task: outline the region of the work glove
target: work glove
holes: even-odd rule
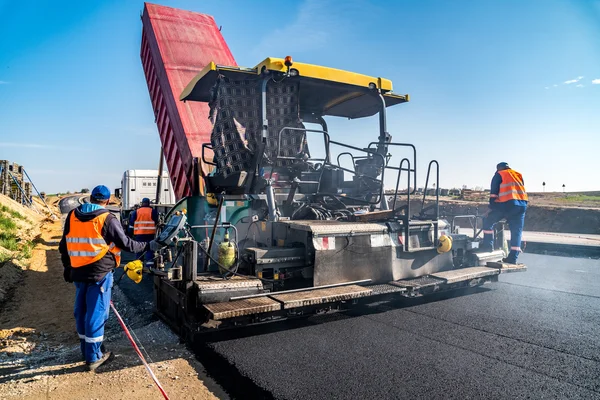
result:
[[[154,252],[160,250],[163,246],[156,241],[155,240],[151,240],[153,241],[149,242],[149,246],[148,246],[150,250]]]
[[[65,282],[70,283],[74,282],[73,281],[71,278],[71,268],[65,267],[63,273],[63,277],[65,281]]]

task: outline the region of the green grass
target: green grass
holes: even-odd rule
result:
[[[12,236],[3,232],[1,233],[0,234],[0,246],[8,250],[12,251],[16,251],[20,249],[19,242],[16,237]]]
[[[22,215],[15,211],[5,206],[0,206],[0,246],[10,251],[18,252],[17,259],[26,259],[31,258],[33,248],[35,244],[31,241],[23,241],[17,238],[17,225],[14,219],[25,219]],[[12,257],[8,254],[0,255],[0,265],[8,260]]]
[[[559,198],[560,201],[565,202],[571,203],[578,202],[583,202],[600,203],[600,196],[584,195],[567,195],[563,198]]]
[[[25,219],[25,217],[18,212],[11,209],[6,206],[2,205],[1,207],[0,205],[0,211],[7,213],[14,218],[21,219]]]
[[[13,220],[13,219],[5,215],[0,213],[0,232],[12,232],[16,230],[16,224]]]

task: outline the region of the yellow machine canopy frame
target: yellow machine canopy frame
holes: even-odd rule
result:
[[[288,73],[289,79],[299,80],[299,93],[300,111],[302,115],[327,116],[335,116],[353,119],[375,115],[382,109],[381,99],[377,94],[382,94],[386,107],[409,101],[409,95],[400,95],[392,93],[392,82],[387,79],[373,77],[337,69],[302,63],[291,63],[291,59],[268,58],[253,68],[222,66],[211,62],[188,84],[180,96],[179,100],[209,102],[211,89],[220,75],[233,80],[240,80],[254,77],[259,78],[262,73],[266,71],[274,73],[277,78]],[[290,67],[286,66],[286,61]]]

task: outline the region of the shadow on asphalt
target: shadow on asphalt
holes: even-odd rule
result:
[[[325,314],[317,315],[311,315],[275,322],[268,322],[263,324],[204,333],[198,334],[194,337],[194,342],[209,343],[213,343],[266,334],[287,330],[299,329],[304,327],[325,324],[334,321],[383,313],[394,310],[442,301],[452,298],[473,295],[490,291],[492,289],[485,287],[474,287],[439,293],[417,298],[407,298],[399,297],[388,300],[362,304],[353,307],[347,310]]]

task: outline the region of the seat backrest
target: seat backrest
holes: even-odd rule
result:
[[[227,176],[240,171],[248,171],[254,169],[253,160],[260,141],[262,125],[261,118],[261,79],[250,79],[236,82],[221,76],[213,89],[213,99],[210,103],[210,117],[213,127],[211,142],[214,153],[214,161],[217,167],[216,175]],[[264,161],[275,166],[290,165],[294,160],[277,160],[278,135],[283,127],[305,128],[299,117],[298,84],[285,80],[281,82],[270,81],[267,86],[267,110],[268,132]],[[303,131],[287,130],[282,135],[280,155],[292,157],[306,150],[306,136]]]

